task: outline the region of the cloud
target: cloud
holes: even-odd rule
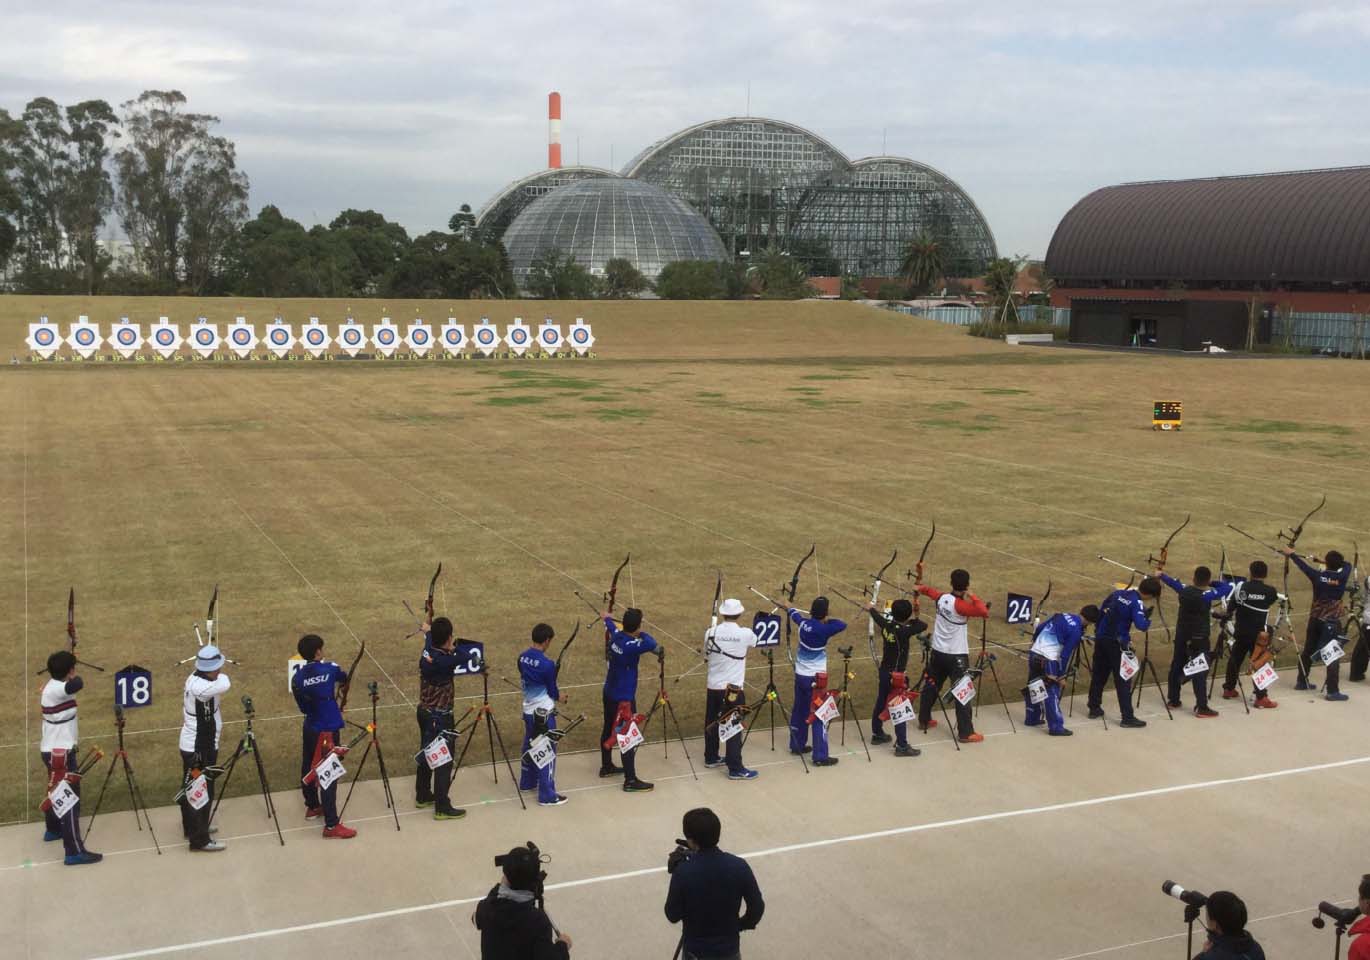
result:
[[[253,207],[272,202],[303,222],[327,221],[345,207],[374,207],[416,231],[440,227],[462,201],[477,207],[504,185],[545,163],[545,93],[558,88],[564,96],[563,150],[566,160],[620,168],[643,147],[689,124],[742,113],[749,109],[812,129],[855,158],[887,150],[932,164],[962,184],[986,213],[1004,251],[1042,254],[1060,216],[1085,192],[1111,182],[1362,162],[1368,137],[1345,118],[1362,114],[1370,75],[1351,50],[1329,53],[1325,36],[1370,32],[1370,14],[1347,4],[1328,4],[1289,15],[1289,5],[1268,0],[1064,0],[1034,5],[1015,0],[847,0],[764,0],[653,5],[624,0],[496,5],[419,0],[400,6],[345,2],[229,0],[173,4],[134,2],[29,5],[9,14],[0,43],[0,105],[16,112],[35,95],[70,102],[97,96],[116,104],[150,88],[180,88],[194,110],[218,115],[252,181]]]

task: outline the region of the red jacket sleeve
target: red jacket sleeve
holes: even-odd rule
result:
[[[916,588],[917,592],[936,601],[942,596],[942,592],[928,585],[918,585]]]
[[[966,598],[960,598],[955,601],[955,611],[962,616],[973,618],[988,618],[989,614],[988,607],[982,599],[970,593]]]

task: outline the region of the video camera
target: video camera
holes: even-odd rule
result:
[[[850,659],[853,654],[854,646],[849,645],[845,647],[839,647],[837,652],[844,658]]]
[[[368,682],[367,687],[368,692],[374,700],[374,698],[378,697],[378,681],[373,680],[373,681]]]
[[[541,864],[550,862],[550,857],[542,854],[534,842],[528,841],[524,847],[512,849],[508,854],[494,856],[494,864],[502,869],[511,885],[518,884],[520,888],[530,890],[541,906],[547,872],[541,869]]]
[[[1162,892],[1179,900],[1189,906],[1196,908],[1202,908],[1208,901],[1208,896],[1193,890],[1188,890],[1173,881],[1165,881],[1162,885]]]
[[[1348,926],[1355,922],[1356,918],[1360,916],[1360,909],[1354,906],[1343,908],[1325,901],[1317,905],[1319,915],[1315,916],[1311,921],[1312,926],[1318,929],[1322,929],[1327,925],[1322,916],[1330,917],[1338,926]]]
[[[255,715],[255,708],[251,697],[246,695],[241,697],[241,702],[246,716],[250,719]]]
[[[682,863],[690,859],[694,851],[690,848],[687,840],[680,838],[675,839],[676,846],[668,856],[667,861],[667,867],[668,875],[673,874],[676,868]]]

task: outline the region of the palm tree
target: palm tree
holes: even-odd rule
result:
[[[941,244],[927,233],[923,232],[909,240],[904,248],[898,275],[908,283],[911,294],[916,296],[924,294],[932,290],[944,276],[945,268]]]

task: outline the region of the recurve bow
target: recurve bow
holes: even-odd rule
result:
[[[626,554],[624,559],[618,566],[613,573],[608,591],[604,595],[605,608],[603,612],[604,616],[612,616],[614,611],[617,587],[621,573],[626,567],[630,561],[630,554]],[[604,631],[604,658],[607,663],[609,659],[610,647],[613,639],[614,631],[606,625]]]
[[[879,592],[883,582],[883,577],[885,573],[898,557],[897,547],[889,559],[876,573],[872,574],[872,585],[870,591],[870,601],[872,605],[878,604]],[[868,648],[872,660],[879,668],[880,660],[876,655],[874,642],[875,621],[867,615]]]
[[[816,551],[816,543],[814,543],[809,550],[798,563],[788,583],[782,589],[782,593],[787,597],[789,604],[794,605],[800,575],[803,567]],[[787,612],[785,622],[786,652],[791,664],[795,664],[791,638],[791,627],[792,621]]]

